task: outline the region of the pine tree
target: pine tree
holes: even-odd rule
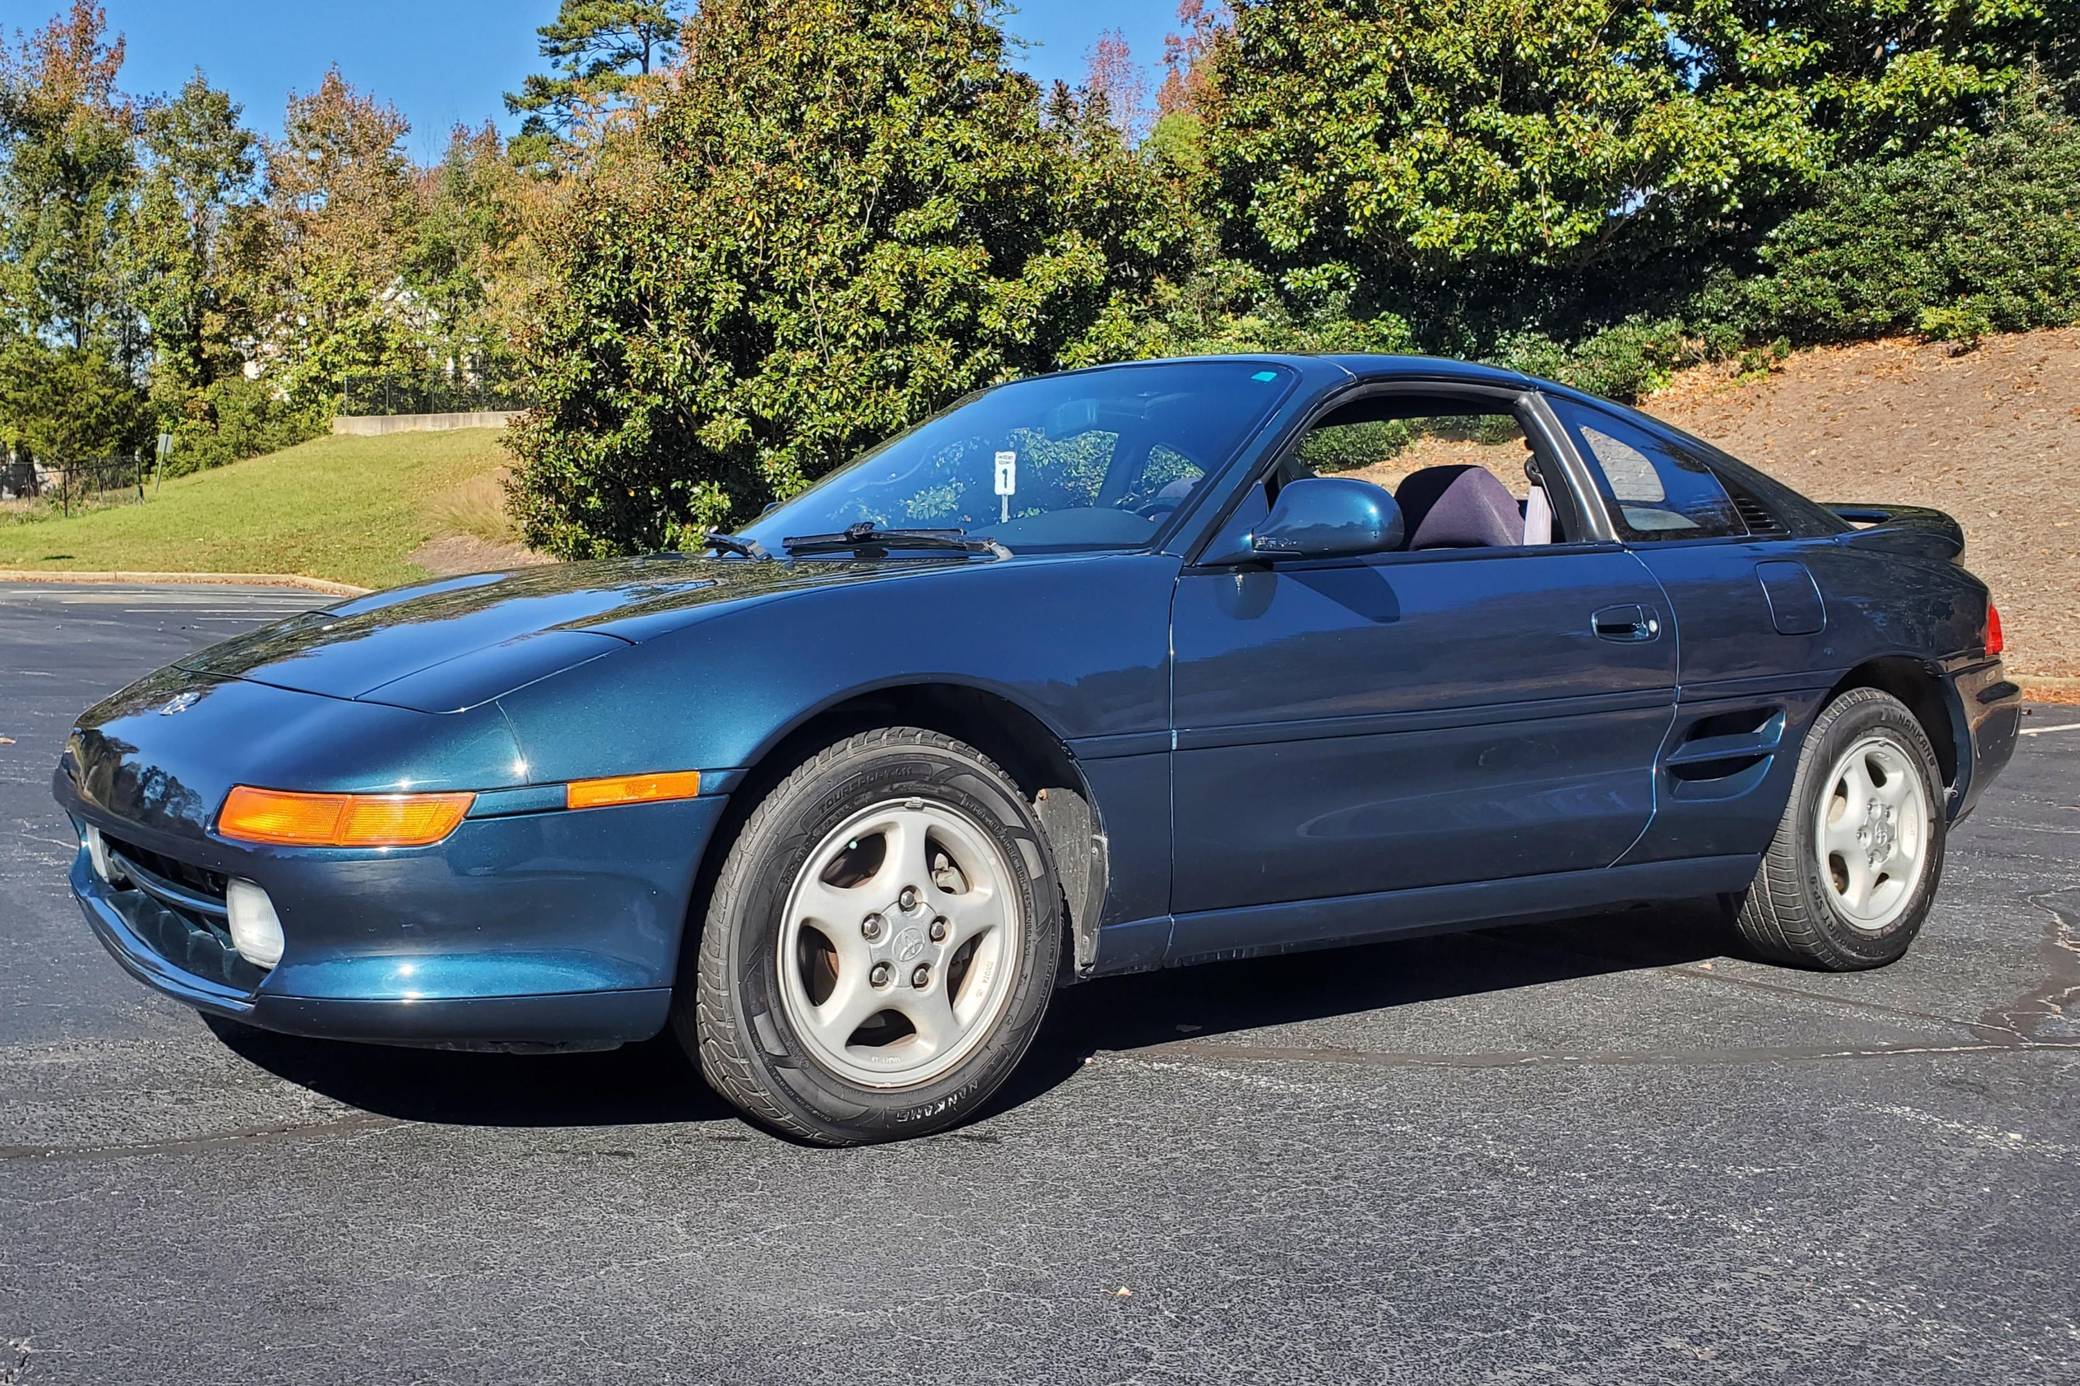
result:
[[[528,116],[514,144],[514,158],[523,163],[553,163],[617,114],[639,103],[646,79],[675,56],[681,22],[679,0],[562,0],[556,20],[538,29],[540,55],[550,60],[553,73],[528,75],[519,92],[505,94],[508,111]]]

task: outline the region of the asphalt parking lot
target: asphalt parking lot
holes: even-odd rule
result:
[[[2080,1366],[2080,729],[2080,709],[2036,708],[2015,762],[1979,813],[1954,835],[1940,905],[1909,959],[1880,973],[1825,977],[1746,962],[1709,909],[1658,910],[1097,983],[1065,991],[1022,1078],[989,1118],[957,1132],[893,1147],[835,1152],[793,1147],[734,1119],[667,1045],[557,1058],[448,1055],[231,1036],[127,980],[91,939],[62,883],[74,847],[47,783],[70,718],[101,695],[189,649],[323,599],[234,589],[0,586],[0,1036],[0,1384],[397,1381],[1582,1382],[2071,1382]]]

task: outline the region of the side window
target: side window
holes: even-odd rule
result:
[[[1508,404],[1461,396],[1397,391],[1356,400],[1317,421],[1269,480],[1269,491],[1303,476],[1340,475],[1376,484],[1393,495],[1403,515],[1407,550],[1517,548],[1566,541],[1565,526],[1556,522],[1552,498],[1531,480],[1527,466],[1534,458],[1533,446]]]
[[[1556,400],[1551,403],[1596,476],[1622,537],[1636,542],[1746,535],[1747,528],[1719,478],[1700,459],[1621,419]]]
[[[1155,443],[1149,449],[1140,471],[1127,488],[1122,504],[1131,508],[1158,504],[1166,510],[1190,495],[1204,477],[1204,469],[1186,454],[1164,443]]]

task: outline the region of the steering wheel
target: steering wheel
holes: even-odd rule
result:
[[[1142,518],[1154,521],[1179,507],[1183,501],[1183,497],[1165,497],[1159,496],[1133,509],[1133,513]]]

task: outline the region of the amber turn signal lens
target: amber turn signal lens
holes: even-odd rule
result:
[[[577,809],[697,797],[700,787],[699,771],[679,771],[588,779],[570,782],[566,786],[566,804],[568,808]]]
[[[357,847],[430,845],[447,837],[463,819],[474,800],[474,793],[367,795],[297,793],[238,786],[231,790],[219,815],[218,831],[224,838],[279,845]]]

